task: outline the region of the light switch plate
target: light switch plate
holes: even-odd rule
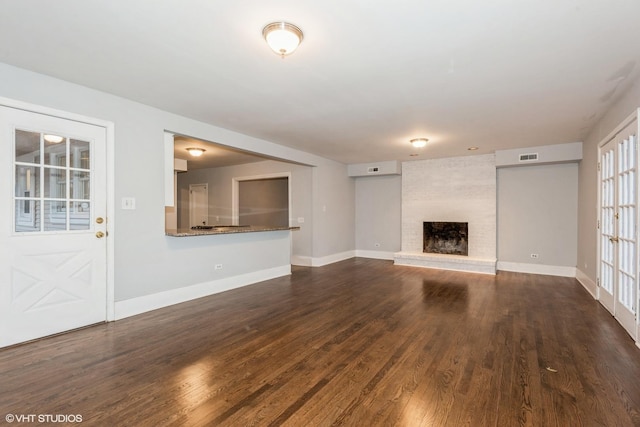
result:
[[[122,200],[122,209],[125,210],[135,210],[136,208],[136,201],[134,197],[123,197]]]

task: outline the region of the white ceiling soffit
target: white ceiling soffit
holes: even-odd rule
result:
[[[206,141],[183,136],[176,136],[174,139],[174,158],[179,159],[186,160],[188,165],[188,170],[224,167],[270,160],[271,159],[244,151],[230,148]],[[205,151],[201,156],[197,157],[192,156],[187,150],[189,148],[200,148]]]
[[[225,128],[348,163],[428,158],[487,153],[495,150],[581,141],[605,110],[639,76],[640,46],[638,27],[640,0],[492,0],[480,2],[474,0],[326,1],[202,1],[159,2],[146,0],[117,0],[98,2],[79,0],[35,1],[0,0],[0,61],[98,89]],[[271,51],[262,38],[262,27],[275,20],[285,20],[301,27],[305,38],[296,52],[283,59]],[[407,141],[424,136],[431,142],[423,149],[413,149]],[[469,146],[479,146],[478,151],[466,151]]]

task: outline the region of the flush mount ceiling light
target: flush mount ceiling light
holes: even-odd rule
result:
[[[411,139],[410,142],[415,148],[420,148],[425,147],[428,141],[428,139],[426,138],[414,138],[416,139]]]
[[[296,26],[286,22],[274,22],[264,26],[262,33],[265,40],[272,50],[283,58],[291,53],[296,49],[303,39],[303,32]]]
[[[45,141],[52,143],[59,143],[63,141],[64,139],[64,137],[56,135],[50,134],[45,134],[44,137]]]
[[[191,156],[197,157],[202,156],[205,151],[204,149],[200,148],[189,148],[185,149],[190,153]]]
[[[471,151],[475,151],[479,149],[479,147],[473,146],[471,147],[469,147],[468,150]]]

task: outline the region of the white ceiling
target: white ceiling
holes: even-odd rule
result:
[[[481,147],[474,155],[501,149],[580,141],[616,97],[640,75],[640,0],[399,0],[395,2],[378,0],[236,0],[230,1],[198,0],[165,1],[141,0],[88,1],[84,0],[0,0],[0,61],[88,86],[222,127],[348,163],[398,159],[410,161],[413,151],[425,158],[466,155],[470,146]],[[260,33],[265,24],[278,20],[290,21],[304,30],[305,40],[294,54],[282,60],[267,47]],[[411,149],[408,139],[427,136],[432,142],[422,150]]]

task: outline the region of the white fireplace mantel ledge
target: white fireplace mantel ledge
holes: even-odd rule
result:
[[[497,259],[493,258],[491,259],[474,257],[459,255],[437,254],[418,252],[398,252],[394,254],[394,264],[399,265],[462,271],[490,274],[496,274],[496,265]]]

